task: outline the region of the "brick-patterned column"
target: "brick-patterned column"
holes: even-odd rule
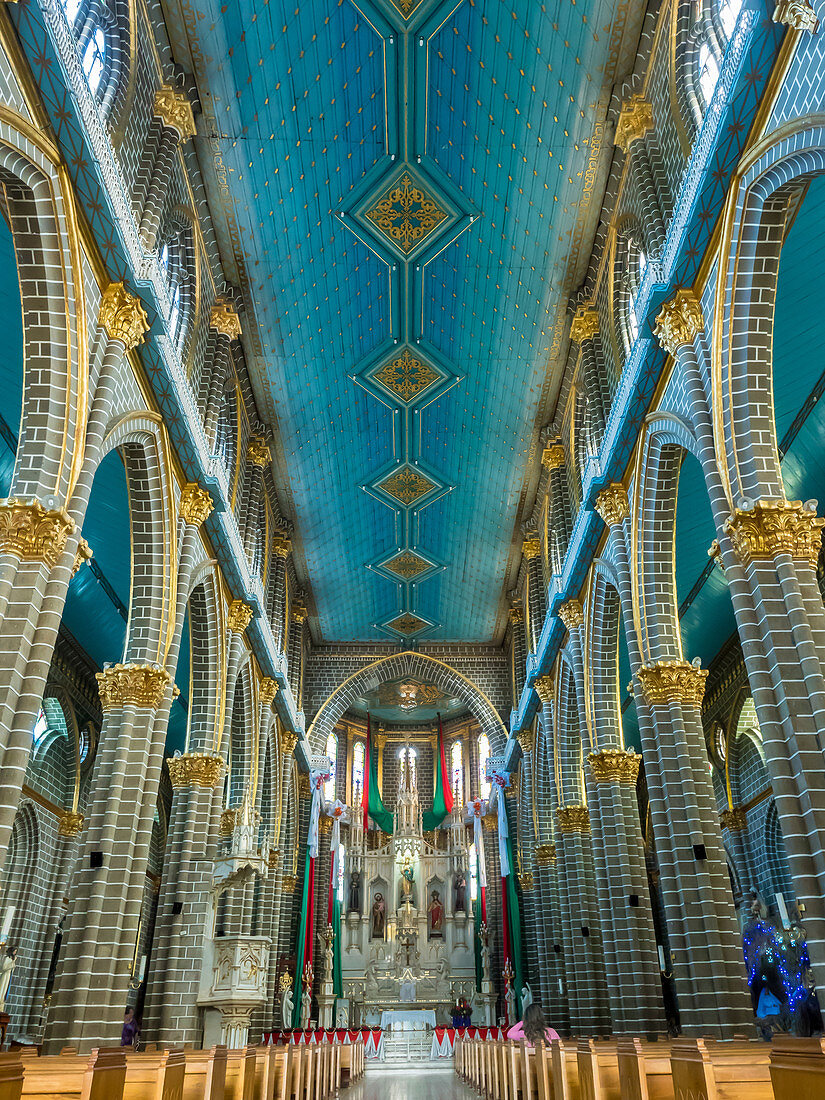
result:
[[[159,227],[171,180],[175,154],[180,144],[195,136],[196,131],[191,104],[184,93],[169,85],[162,85],[156,92],[153,107],[153,116],[162,127],[155,160],[152,169],[139,228],[141,239],[146,249],[151,252],[156,246]]]
[[[304,652],[304,627],[307,617],[307,609],[303,604],[296,601],[291,608],[290,621],[288,657],[288,673],[290,686],[299,711],[302,705],[302,695]]]
[[[516,732],[522,755],[518,785],[520,793],[519,803],[521,810],[517,822],[518,848],[521,859],[519,877],[524,907],[524,928],[534,930],[535,934],[523,935],[525,970],[535,998],[541,999],[541,984],[539,972],[539,959],[544,950],[538,929],[537,900],[535,877],[535,834],[533,824],[533,759],[534,737],[531,730],[527,729]]]
[[[515,605],[510,607],[509,616],[511,628],[512,664],[514,697],[513,706],[517,706],[523,689],[526,677],[527,644],[523,610],[521,606]]]
[[[259,511],[256,506],[263,496],[263,471],[271,462],[271,454],[265,440],[258,435],[250,440],[247,451],[247,461],[250,468],[246,499],[247,505],[242,534],[247,559],[252,571],[256,538],[263,537],[263,531],[259,530],[258,519]]]
[[[614,141],[628,157],[636,192],[642,204],[646,250],[649,254],[648,258],[661,258],[666,235],[663,215],[647,145],[647,134],[654,129],[652,105],[639,94],[624,103],[617,123]]]
[[[720,816],[720,822],[724,836],[728,836],[726,847],[731,857],[745,896],[751,888],[757,889],[758,879],[748,841],[748,826],[747,813],[743,807],[735,807],[723,811]]]
[[[212,308],[210,315],[210,335],[212,339],[212,354],[208,371],[204,369],[202,390],[203,396],[201,404],[205,434],[210,447],[214,451],[216,445],[218,422],[226,383],[230,375],[231,353],[231,343],[242,335],[242,330],[236,309],[231,303],[219,301]]]
[[[287,643],[285,632],[287,611],[286,607],[288,559],[292,549],[291,540],[284,534],[278,531],[273,538],[272,545],[274,577],[272,581],[273,587],[273,595],[271,613],[272,619],[271,623],[277,651],[281,653],[286,651]]]
[[[617,578],[634,688],[662,893],[683,1030],[726,1035],[750,1023],[752,1015],[745,993],[739,930],[734,912],[699,713],[706,674],[683,661],[644,667],[633,623],[631,579],[625,528],[628,512],[627,494],[622,485],[612,485],[600,493],[595,505],[603,520],[612,530]]]
[[[564,446],[560,441],[547,444],[542,455],[542,464],[548,472],[548,489],[549,497],[551,545],[548,549],[551,573],[560,573],[572,530],[572,519],[567,478],[567,467]]]
[[[547,610],[547,603],[541,564],[541,546],[539,538],[534,536],[524,539],[522,546],[522,552],[527,564],[528,587],[529,629],[528,643],[531,652],[536,652]]]

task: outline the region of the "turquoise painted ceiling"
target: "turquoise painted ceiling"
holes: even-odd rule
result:
[[[244,263],[238,274],[254,302],[261,346],[249,358],[259,404],[278,431],[290,512],[295,520],[322,634],[326,639],[418,638],[488,640],[497,633],[506,568],[558,310],[570,288],[565,284],[597,110],[609,81],[604,74],[628,8],[602,0],[553,5],[517,0],[320,0],[196,0],[186,26],[206,120],[215,127],[214,140],[198,139],[202,164],[219,154],[226,172],[228,221],[235,221]]]

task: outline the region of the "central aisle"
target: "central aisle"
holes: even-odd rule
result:
[[[341,1092],[347,1100],[431,1100],[436,1097],[440,1100],[478,1100],[477,1095],[471,1088],[459,1080],[455,1073],[451,1059],[448,1065],[429,1066],[417,1063],[385,1069],[372,1069],[368,1067],[365,1076],[354,1086]]]

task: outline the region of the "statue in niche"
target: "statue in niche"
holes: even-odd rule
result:
[[[466,877],[463,871],[459,871],[455,878],[454,891],[454,908],[456,912],[462,912],[466,910]]]
[[[361,879],[359,870],[352,870],[350,878],[350,887],[348,909],[351,912],[361,913]]]
[[[385,936],[386,912],[386,906],[381,892],[376,892],[374,902],[372,908],[372,939],[379,939],[383,940]]]
[[[301,1013],[301,1026],[302,1030],[308,1030],[310,1025],[311,1010],[312,1004],[312,989],[308,987],[303,990],[301,1001],[302,1008]]]
[[[11,982],[13,972],[16,965],[18,948],[15,946],[8,947],[0,965],[0,1012],[5,1012],[5,1004]]]
[[[444,908],[440,898],[440,894],[438,890],[433,890],[431,896],[431,900],[428,907],[429,923],[429,932],[430,938],[443,937]]]
[[[292,980],[289,974],[283,975],[281,984],[282,988],[281,1012],[282,1022],[282,1031],[291,1030],[293,1027],[294,1005],[293,992],[291,985]]]
[[[411,864],[405,864],[401,872],[401,904],[407,904],[414,905],[413,891],[414,883],[414,871]]]

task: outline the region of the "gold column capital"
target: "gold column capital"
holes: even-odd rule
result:
[[[251,621],[253,614],[253,608],[241,600],[234,600],[229,606],[227,618],[227,625],[229,630],[234,633],[243,634]]]
[[[778,0],[771,19],[777,23],[786,25],[796,30],[815,33],[820,25],[814,10],[808,0]]]
[[[219,823],[219,837],[226,838],[231,836],[235,827],[237,816],[237,812],[235,808],[227,808],[222,812]]]
[[[624,102],[617,122],[614,140],[614,144],[621,148],[624,153],[628,152],[633,142],[643,137],[654,126],[652,106],[641,94],[636,94]]]
[[[522,547],[522,554],[528,561],[537,558],[540,554],[541,550],[541,546],[539,538],[535,537],[530,537],[523,540]]]
[[[227,337],[231,341],[240,337],[242,333],[242,328],[237,310],[233,304],[219,299],[212,307],[210,313],[210,328],[214,330],[219,334]]]
[[[629,513],[629,503],[627,491],[621,483],[612,483],[600,491],[595,502],[595,508],[605,524],[609,527],[622,523]]]
[[[192,753],[188,752],[177,756],[170,757],[167,762],[172,788],[177,789],[193,787],[204,788],[212,788],[218,785],[224,774],[224,762],[220,756],[207,753]]]
[[[524,617],[522,607],[514,606],[509,609],[509,620],[513,625],[522,623]]]
[[[534,850],[534,855],[537,867],[548,867],[556,860],[556,846],[552,843],[542,843],[537,845]]]
[[[612,782],[635,785],[637,780],[641,758],[638,754],[619,749],[613,750],[608,749],[597,752],[591,752],[588,758],[595,782]]]
[[[534,880],[532,872],[519,872],[518,877],[519,883],[523,892],[528,892],[534,889]]]
[[[638,670],[638,677],[646,700],[651,706],[675,703],[700,707],[704,696],[706,679],[708,672],[685,661],[665,661],[642,667]]]
[[[675,357],[679,347],[692,345],[697,335],[704,330],[704,319],[700,303],[690,289],[680,288],[673,298],[663,304],[656,318],[654,332],[660,344],[670,355]]]
[[[744,565],[757,561],[770,561],[781,555],[804,561],[816,568],[822,545],[822,530],[825,520],[819,518],[800,501],[789,501],[778,498],[762,498],[745,509],[737,508],[724,524],[725,532],[730,538],[739,561]]]
[[[584,618],[582,605],[578,599],[571,599],[560,606],[558,610],[558,615],[564,624],[568,631],[570,631],[577,627],[581,626]]]
[[[37,500],[28,501],[12,498],[0,502],[0,553],[10,554],[22,561],[43,562],[53,569],[64,552],[69,536],[77,526],[64,509],[47,509]]]
[[[740,806],[724,810],[720,815],[720,822],[722,827],[727,829],[732,832],[741,832],[747,830],[747,812],[743,806]]]
[[[281,748],[283,756],[288,756],[292,754],[298,742],[298,735],[292,731],[284,730],[281,736]]]
[[[532,730],[528,729],[517,730],[515,735],[522,752],[526,754],[533,751],[535,738]]]
[[[564,447],[562,443],[558,442],[546,445],[542,454],[542,465],[550,472],[565,466],[565,458]]]
[[[557,813],[559,828],[562,833],[586,833],[590,831],[589,809],[584,805],[571,805],[558,808]]]
[[[260,682],[260,699],[263,706],[272,706],[279,690],[279,684],[273,679],[269,677],[263,677]]]
[[[552,701],[554,690],[554,681],[553,676],[545,675],[537,678],[533,683],[533,687],[542,703],[548,703]]]
[[[171,85],[166,84],[160,86],[156,91],[153,104],[153,115],[161,120],[163,125],[177,132],[181,141],[185,141],[195,136],[196,130],[192,106],[185,94]]]
[[[84,824],[84,814],[74,811],[64,811],[61,815],[58,826],[58,836],[69,838],[74,838],[80,835]]]
[[[581,344],[594,338],[599,332],[599,315],[597,310],[581,308],[576,313],[571,323],[570,334],[571,341]]]
[[[210,493],[196,482],[188,482],[181,491],[179,509],[180,515],[186,524],[200,527],[212,512],[214,506]]]
[[[291,613],[292,620],[299,625],[304,623],[308,616],[307,608],[301,604],[297,604],[293,606]]]
[[[98,323],[110,340],[116,340],[122,343],[126,351],[130,351],[143,341],[145,334],[149,327],[148,319],[140,299],[126,290],[123,282],[114,282],[108,284],[101,297],[98,318]]]
[[[250,439],[247,450],[247,460],[252,464],[256,466],[265,467],[271,463],[271,454],[264,438],[255,436]]]
[[[281,887],[283,893],[288,894],[294,894],[297,886],[298,876],[293,874],[294,875],[283,875]]]
[[[171,677],[165,668],[142,664],[115,664],[96,674],[101,705],[104,711],[129,705],[140,708],[157,709],[160,705],[167,687],[171,682]]]
[[[86,539],[80,538],[78,544],[72,568],[72,576],[76,575],[84,561],[92,560],[93,552]]]
[[[281,558],[286,559],[291,551],[291,540],[286,536],[279,533],[274,535],[272,542],[272,552]]]
[[[498,816],[496,811],[492,811],[482,816],[482,826],[489,831],[498,828]]]

